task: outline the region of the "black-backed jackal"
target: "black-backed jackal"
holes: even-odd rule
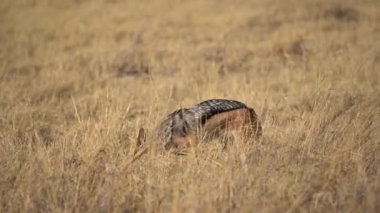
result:
[[[156,141],[162,144],[165,150],[181,150],[198,145],[200,141],[205,141],[216,137],[222,139],[233,137],[233,139],[241,141],[247,141],[254,138],[259,138],[262,134],[262,128],[256,113],[253,109],[240,102],[232,100],[216,99],[212,99],[200,103],[190,108],[182,108],[168,115],[164,121],[157,127],[155,132],[148,141],[151,143]],[[140,129],[135,154],[137,153],[139,148],[143,148],[140,154],[146,151],[150,145],[145,143],[146,138],[144,129]]]

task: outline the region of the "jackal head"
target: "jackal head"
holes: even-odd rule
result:
[[[196,132],[199,123],[197,119],[198,119],[196,112],[190,109],[183,108],[178,110],[168,116],[167,123],[163,129],[163,132],[166,132],[164,139],[164,146],[165,150],[175,149],[189,146],[192,142],[190,141],[195,141],[194,136],[191,135]]]

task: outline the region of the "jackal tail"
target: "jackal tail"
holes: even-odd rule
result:
[[[139,131],[138,136],[136,140],[135,148],[133,154],[136,155],[136,154],[139,150],[143,148],[143,147],[146,143],[146,133],[144,128],[140,128]]]
[[[132,157],[125,166],[127,167],[131,164],[137,160],[146,153],[147,153],[149,147],[148,146],[146,142],[146,133],[144,128],[140,128],[139,131],[135,146]]]

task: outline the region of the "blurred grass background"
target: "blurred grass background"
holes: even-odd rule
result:
[[[314,0],[310,1],[238,0],[189,1],[185,0],[147,0],[133,1],[111,0],[16,0],[1,0],[0,8],[0,212],[294,212],[380,212],[380,206],[380,24],[380,0]],[[253,145],[236,144],[224,152],[218,143],[202,144],[193,154],[181,157],[163,153],[147,155],[128,167],[124,167],[130,159],[138,128],[144,126],[151,130],[168,113],[180,107],[186,107],[209,98],[227,98],[242,101],[255,108],[260,116],[266,108],[268,112],[263,127],[263,138]]]

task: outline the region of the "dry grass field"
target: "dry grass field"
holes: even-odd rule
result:
[[[137,0],[133,1],[113,0],[1,0],[0,8],[0,212],[380,212],[380,0],[312,0],[308,1],[242,0]],[[142,125],[150,131],[170,112],[211,98],[225,98],[239,100],[256,109],[263,122],[263,137],[251,145],[235,143],[225,151],[218,141],[202,144],[189,154],[182,156],[161,152],[150,153],[129,164],[138,130]]]

